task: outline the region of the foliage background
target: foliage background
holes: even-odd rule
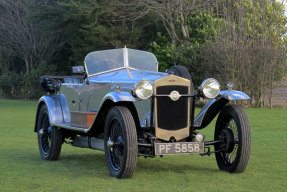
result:
[[[38,98],[41,94],[38,84],[38,77],[44,74],[71,74],[71,66],[78,65],[83,65],[83,59],[87,53],[98,50],[127,47],[150,51],[158,57],[160,71],[164,71],[172,65],[182,65],[188,68],[193,78],[195,85],[199,85],[204,78],[215,77],[224,85],[231,80],[236,85],[235,89],[241,90],[250,95],[252,99],[249,103],[257,107],[263,107],[267,105],[265,101],[269,99],[268,105],[272,106],[273,89],[286,73],[286,42],[287,22],[283,1],[271,0],[189,0],[87,0],[1,0],[0,5],[0,94],[4,97],[12,98],[21,97]]]

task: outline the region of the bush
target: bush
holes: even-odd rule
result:
[[[157,33],[157,40],[151,43],[151,48],[148,50],[151,52],[157,57],[159,64],[159,71],[164,71],[171,66],[175,65],[174,64],[174,61],[172,57],[172,53],[175,47],[170,42],[168,38],[164,36],[160,33]]]
[[[159,71],[164,71],[171,66],[176,65],[182,65],[186,67],[189,71],[191,74],[193,82],[196,86],[199,85],[204,78],[204,69],[201,64],[202,64],[202,59],[200,53],[201,45],[195,42],[196,43],[191,43],[184,45],[178,45],[176,46],[171,43],[168,38],[163,35],[159,33],[158,32],[156,41],[151,43],[151,47],[150,51],[155,54],[159,62]]]
[[[32,69],[30,73],[27,73],[25,74],[23,79],[24,85],[25,94],[31,98],[39,98],[42,94],[43,96],[43,92],[41,89],[39,85],[39,78],[44,75],[46,75],[55,71],[56,67],[55,65],[46,65],[48,64],[44,61],[42,61],[38,67],[37,69]]]
[[[1,92],[4,97],[13,98],[14,98],[15,95],[20,92],[21,88],[23,84],[23,76],[22,74],[18,74],[15,72],[9,72],[0,76],[0,86]]]
[[[189,71],[192,77],[193,82],[195,87],[199,86],[204,79],[206,78],[204,73],[206,69],[204,67],[202,64],[202,58],[200,54],[201,45],[194,43],[189,43],[191,44],[177,46],[173,51],[173,58],[176,64],[179,65],[185,66]]]

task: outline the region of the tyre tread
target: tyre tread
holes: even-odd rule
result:
[[[124,120],[127,133],[125,133],[131,137],[127,137],[127,142],[129,147],[130,146],[130,150],[128,150],[128,156],[125,170],[121,177],[122,178],[131,178],[135,170],[137,161],[137,155],[133,155],[138,153],[137,144],[137,136],[135,126],[136,128],[135,123],[133,117],[129,110],[125,107],[121,106],[118,106],[117,108],[121,114]],[[133,144],[132,146],[129,145]],[[135,144],[136,142],[136,146]]]
[[[243,107],[236,105],[232,104],[228,104],[230,105],[225,106],[222,110],[218,117],[218,119],[216,123],[216,130],[221,128],[220,127],[219,123],[226,115],[233,114],[233,116],[239,120],[241,129],[241,139],[242,145],[240,148],[239,154],[239,159],[234,161],[234,165],[230,166],[232,167],[227,167],[221,162],[220,158],[221,158],[219,154],[216,154],[216,157],[217,163],[220,169],[231,172],[232,173],[241,173],[245,170],[249,160],[251,144],[250,127],[249,121],[247,116],[245,112],[242,108]]]
[[[123,106],[116,106],[112,108],[111,107],[110,111],[107,116],[105,128],[105,139],[107,139],[108,127],[106,127],[110,117],[110,113],[119,114],[119,116],[124,124],[122,128],[123,128],[123,132],[126,136],[126,141],[127,146],[125,162],[123,164],[120,170],[115,170],[111,167],[108,154],[106,150],[107,150],[107,146],[105,144],[105,151],[107,164],[111,175],[116,177],[119,178],[131,178],[136,168],[137,158],[138,152],[137,137],[136,126],[132,115],[129,109]]]
[[[40,144],[39,138],[38,137],[38,142],[41,158],[45,160],[49,160],[53,161],[54,160],[58,160],[61,152],[62,142],[62,131],[60,128],[56,127],[52,127],[52,138],[50,150],[47,155],[42,154]],[[40,116],[43,113],[48,113],[48,109],[46,105],[42,105],[41,107],[38,115]],[[37,128],[37,133],[39,130],[39,128]],[[41,122],[40,118],[38,121],[39,122]],[[38,124],[37,126],[39,126]]]

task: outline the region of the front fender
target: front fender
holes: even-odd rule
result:
[[[226,91],[221,91],[219,95],[215,98],[206,103],[195,119],[193,125],[195,129],[201,129],[207,126],[214,118],[219,112],[229,101],[238,100],[246,100],[251,98],[246,94],[242,92],[234,90],[224,90]]]
[[[233,100],[247,100],[251,98],[246,94],[240,91],[232,90],[224,90],[226,91],[221,91],[219,96],[223,97],[228,100],[230,101]]]
[[[58,95],[54,95],[42,96],[39,100],[37,110],[35,125],[34,129],[35,133],[37,130],[38,114],[42,105],[46,105],[48,110],[49,120],[51,125],[63,124],[64,123],[71,122],[71,118],[69,109],[65,96],[62,94]]]
[[[135,99],[130,93],[126,92],[109,92],[111,93],[106,94],[102,100],[101,105],[102,107],[102,105],[106,100],[110,100],[114,102],[114,103],[122,101],[126,101],[133,102],[135,101]]]

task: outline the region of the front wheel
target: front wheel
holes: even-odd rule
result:
[[[240,106],[234,105],[226,105],[222,110],[219,115],[216,123],[214,139],[223,141],[215,146],[215,151],[220,151],[215,154],[216,155],[216,159],[218,166],[221,170],[227,171],[231,173],[240,173],[244,171],[248,163],[250,153],[251,145],[251,138],[249,121],[245,112]]]
[[[105,147],[104,145],[107,165],[111,175],[118,178],[128,178],[132,176],[135,170],[136,166],[138,152],[137,137],[136,128],[134,120],[132,115],[129,110],[125,107],[121,106],[117,106],[110,109],[106,118],[105,127]]]

